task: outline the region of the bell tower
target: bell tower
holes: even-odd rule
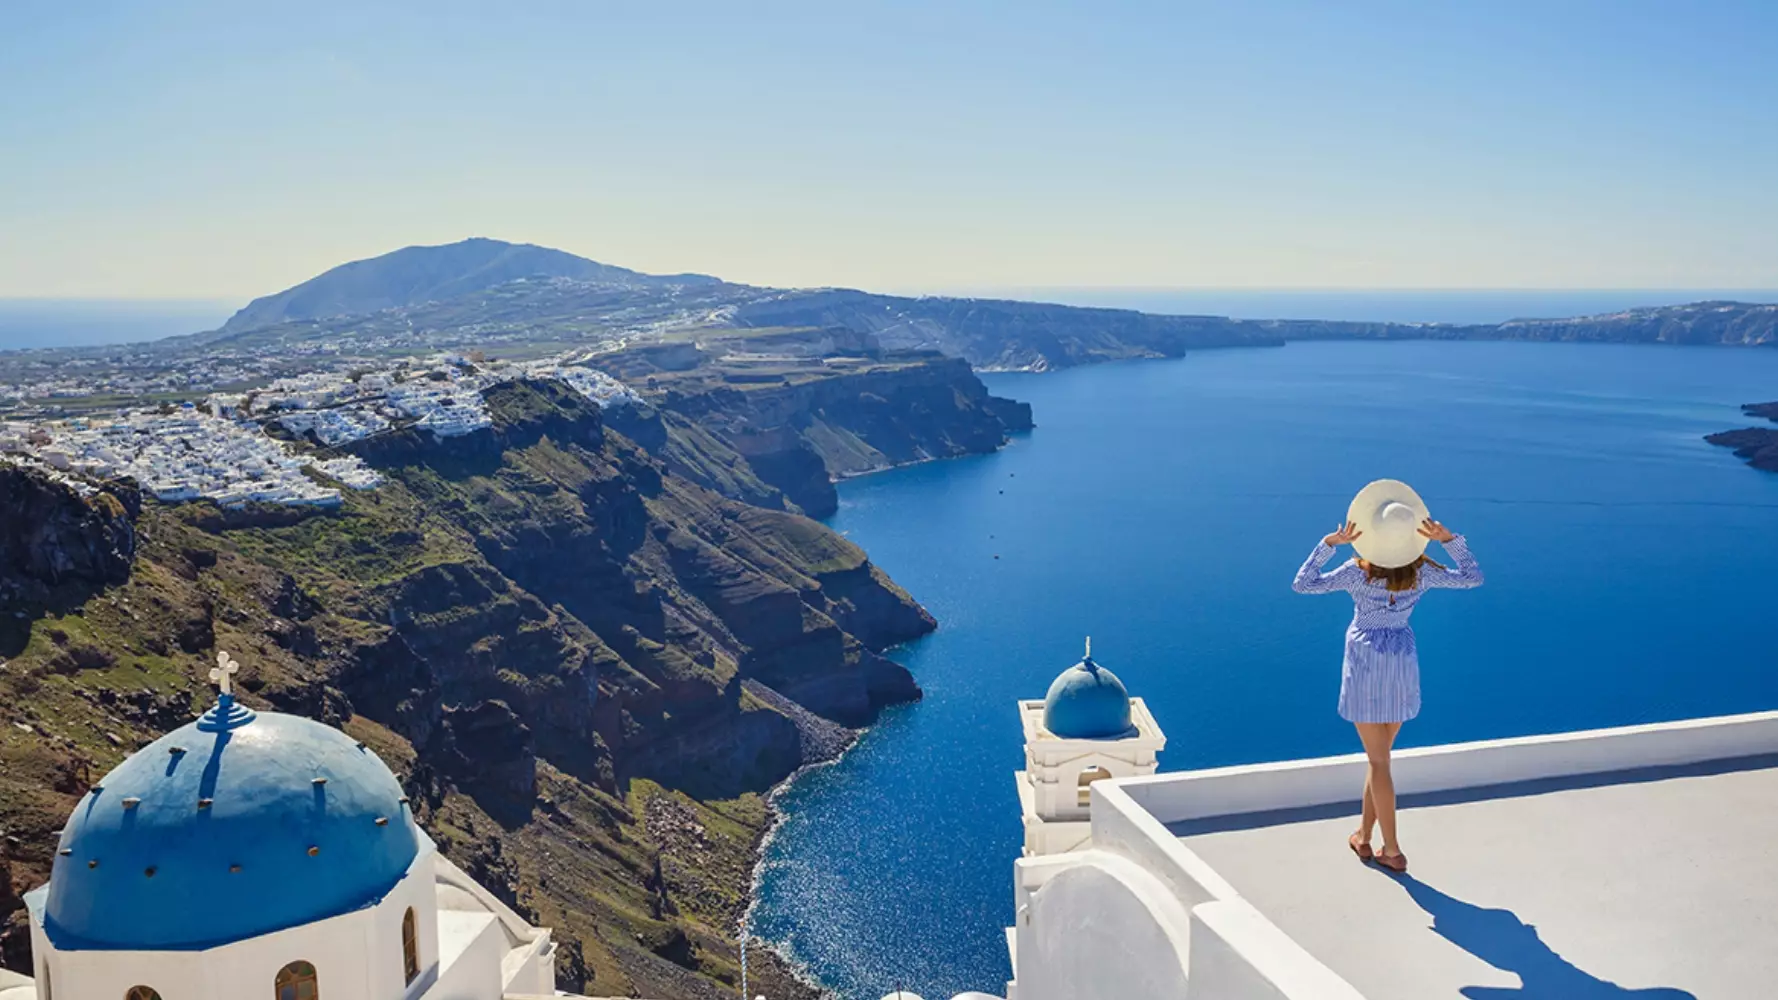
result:
[[[1025,834],[1023,852],[1028,857],[1062,853],[1082,848],[1090,838],[1089,807],[1092,781],[1154,774],[1157,767],[1156,754],[1165,747],[1165,737],[1141,698],[1131,698],[1121,681],[1110,671],[1092,660],[1090,636],[1083,659],[1057,677],[1043,700],[1022,700],[1018,703],[1025,740],[1025,769],[1016,774]]]

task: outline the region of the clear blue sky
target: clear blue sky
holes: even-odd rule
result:
[[[347,259],[478,234],[539,243],[650,271],[694,270],[778,285],[843,284],[895,291],[1093,285],[1241,287],[1778,287],[1778,4],[1551,0],[1531,2],[1243,3],[673,3],[116,3],[16,0],[0,5],[0,296],[247,296],[281,288]]]

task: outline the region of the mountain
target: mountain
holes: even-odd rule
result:
[[[1715,301],[1635,309],[1592,316],[1469,324],[1240,319],[1211,315],[1170,315],[1004,299],[887,295],[846,288],[781,289],[734,284],[703,276],[649,276],[542,248],[477,239],[442,247],[415,247],[339,267],[292,289],[249,304],[216,334],[191,339],[192,349],[220,345],[255,350],[325,342],[340,350],[373,340],[380,351],[393,347],[503,349],[522,344],[618,339],[628,343],[723,329],[846,329],[874,335],[889,350],[933,350],[964,359],[979,370],[1045,370],[1110,360],[1179,356],[1192,349],[1279,345],[1292,340],[1363,339],[1533,340],[1764,346],[1778,345],[1778,305]]]
[[[75,412],[143,398],[194,398],[219,389],[234,391],[321,369],[348,369],[381,358],[446,351],[502,357],[560,351],[605,352],[651,344],[671,347],[787,331],[849,331],[870,336],[886,351],[938,351],[982,371],[1042,371],[1113,360],[1175,357],[1200,349],[1278,346],[1297,340],[1386,339],[1507,340],[1778,347],[1778,304],[1708,301],[1570,318],[1517,319],[1495,324],[1240,319],[1211,315],[1174,315],[1004,299],[886,295],[845,288],[778,289],[733,283],[702,275],[648,275],[546,248],[478,238],[438,247],[414,247],[343,265],[285,291],[253,301],[217,330],[128,345],[0,352],[0,411],[51,398],[56,410]]]
[[[233,315],[221,329],[231,333],[297,320],[372,313],[387,309],[449,299],[519,279],[562,278],[591,283],[630,286],[710,283],[717,279],[699,275],[653,276],[575,256],[555,249],[478,237],[440,246],[411,246],[376,257],[345,263],[283,291],[256,299]]]

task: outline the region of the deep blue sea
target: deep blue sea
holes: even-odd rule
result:
[[[899,983],[928,997],[1003,989],[1019,820],[1013,773],[1023,762],[1014,699],[1040,696],[1092,634],[1095,655],[1147,701],[1170,739],[1161,766],[1170,770],[1357,751],[1355,736],[1334,712],[1347,598],[1296,596],[1287,583],[1318,537],[1335,527],[1355,489],[1374,477],[1402,477],[1418,487],[1436,516],[1467,535],[1488,577],[1480,591],[1433,593],[1416,612],[1426,709],[1401,735],[1407,746],[1778,708],[1778,475],[1756,471],[1700,436],[1751,423],[1737,404],[1778,398],[1778,350],[1499,343],[1299,343],[987,379],[993,392],[1033,402],[1038,428],[995,455],[910,467],[843,483],[833,526],[853,539],[938,617],[940,631],[896,653],[924,686],[925,701],[889,712],[838,765],[807,774],[782,799],[788,816],[766,857],[754,926],[849,1000],[875,1000]]]

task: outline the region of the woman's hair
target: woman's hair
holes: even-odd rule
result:
[[[1384,582],[1389,592],[1400,592],[1410,590],[1416,585],[1419,570],[1422,565],[1429,565],[1443,570],[1443,565],[1423,554],[1413,562],[1401,567],[1388,568],[1376,566],[1362,559],[1358,559],[1358,564],[1365,572],[1368,580]]]

